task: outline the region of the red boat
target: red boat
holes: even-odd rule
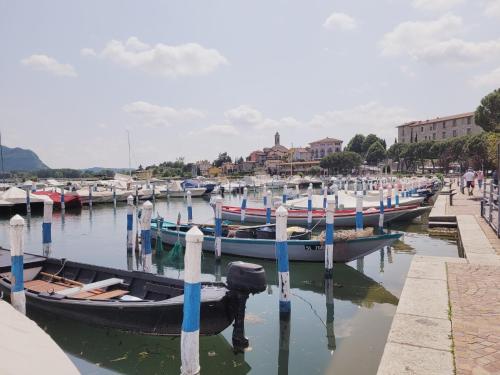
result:
[[[81,208],[81,203],[78,195],[71,193],[65,193],[64,195],[65,209],[77,208]],[[49,197],[53,200],[54,204],[54,208],[61,209],[61,194],[57,192],[49,191],[37,191],[32,194],[39,195],[44,195]]]

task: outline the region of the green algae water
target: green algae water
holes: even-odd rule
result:
[[[266,292],[249,297],[245,322],[246,334],[250,341],[250,347],[243,353],[234,353],[231,342],[232,326],[219,335],[200,339],[201,374],[375,374],[413,255],[458,256],[456,240],[427,236],[424,218],[411,223],[392,226],[389,230],[404,232],[401,240],[362,259],[346,264],[335,264],[332,283],[325,285],[322,263],[307,263],[291,262],[290,267],[290,279],[292,291],[292,314],[289,322],[280,322],[278,305],[277,266],[276,262],[251,259],[245,260],[263,265],[266,271],[268,286]],[[83,374],[180,374],[180,338],[143,336],[97,327],[27,310],[29,314],[63,349]],[[85,208],[79,212],[54,213],[52,229],[52,256],[117,268],[141,270],[140,259],[134,254],[127,256],[126,245],[126,206],[96,205],[91,211]],[[25,231],[25,251],[42,255],[42,216],[32,216]],[[188,216],[184,199],[156,201],[154,211],[169,220],[176,220],[179,212],[184,222]],[[167,249],[160,254],[153,254],[153,272],[175,278],[183,278],[182,270],[169,266]],[[205,198],[193,198],[193,216],[196,223],[213,223],[213,210]],[[202,280],[215,280],[215,265],[213,254],[204,252],[202,262]],[[8,247],[8,220],[2,219],[0,223],[0,246]],[[241,196],[226,194],[225,203],[239,206]],[[248,207],[261,206],[261,197],[250,193]],[[222,277],[224,281],[226,264],[239,258],[223,256],[221,266]],[[333,300],[328,300],[328,287],[333,291]]]

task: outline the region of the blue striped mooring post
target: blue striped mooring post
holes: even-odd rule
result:
[[[30,188],[27,187],[26,190],[26,212],[28,215],[31,214],[31,209],[30,194]]]
[[[383,233],[384,217],[384,199],[383,195],[384,191],[381,185],[379,188],[379,230],[381,234]]]
[[[131,252],[133,248],[133,228],[134,204],[134,199],[132,195],[127,196],[127,252]]]
[[[323,183],[323,208],[325,211],[327,207],[328,191],[328,186]]]
[[[266,224],[270,224],[271,222],[271,214],[272,198],[271,200],[272,195],[270,190],[268,190],[266,196],[267,194],[266,207]]]
[[[392,206],[392,186],[393,185],[389,184],[387,186],[387,208],[391,208]]]
[[[247,202],[248,190],[246,186],[243,190],[243,196],[241,206],[241,212],[240,210],[241,218],[241,223],[244,223],[245,219],[246,209]]]
[[[61,211],[64,211],[65,209],[65,191],[64,187],[61,188],[60,203]]]
[[[43,218],[42,229],[42,238],[43,252],[44,256],[49,256],[51,251],[51,235],[52,223],[53,205],[53,201],[50,199],[46,199],[44,202]]]
[[[192,195],[191,191],[187,191],[186,195],[187,197],[187,208],[188,224],[192,224],[193,220],[193,216],[192,201]]]
[[[334,236],[334,221],[335,207],[335,203],[331,197],[328,198],[326,213],[326,228],[325,251],[325,276],[331,278],[333,275],[333,258]]]
[[[217,261],[220,261],[221,255],[221,249],[222,241],[221,243],[222,229],[222,208],[223,200],[221,196],[217,196],[215,203],[215,241],[214,245],[215,249],[215,256]]]
[[[89,208],[92,208],[92,187],[90,184],[88,187],[89,192],[88,195],[88,204]]]
[[[135,203],[138,208],[139,206],[139,200],[138,185],[136,185],[135,188]]]
[[[280,206],[276,211],[276,246],[278,262],[279,280],[279,288],[280,292],[279,301],[279,308],[280,314],[290,314],[291,309],[290,290],[289,260],[288,257],[287,230],[287,220],[288,212],[284,206]]]
[[[310,183],[307,192],[308,199],[307,202],[307,222],[308,228],[311,228],[312,224],[312,200],[313,190],[312,183]]]
[[[398,181],[395,185],[395,207],[398,208],[399,206],[399,192],[400,184]]]
[[[201,265],[201,253],[203,238],[203,234],[196,225],[186,233],[186,247],[184,259],[184,295],[183,316],[181,336],[181,375],[192,375],[199,374],[200,370],[199,357],[199,341],[200,319],[201,283],[200,281]]]
[[[366,180],[362,180],[362,184],[363,194],[365,197],[367,193],[367,184]]]
[[[20,215],[16,215],[10,219],[10,241],[11,263],[11,274],[10,278],[11,286],[11,293],[10,297],[12,306],[18,311],[24,315],[26,312],[26,301],[24,287],[24,280],[23,251],[24,253],[23,244],[23,235],[25,220]]]
[[[152,258],[151,235],[151,222],[153,206],[150,201],[146,201],[142,206],[141,221],[141,245],[143,257],[143,268],[144,272],[151,272],[152,264]]]
[[[335,197],[335,209],[338,210],[339,208],[339,198],[338,194],[339,188],[337,184],[334,184],[333,187],[333,189]]]
[[[283,188],[283,192],[282,201],[283,204],[286,204],[287,200],[288,192],[288,188],[286,184],[285,184]]]
[[[361,191],[356,192],[356,214],[355,219],[356,227],[356,231],[363,230],[363,195]]]

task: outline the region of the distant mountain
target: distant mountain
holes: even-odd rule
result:
[[[6,172],[13,171],[31,171],[43,169],[50,169],[47,165],[42,162],[36,153],[28,149],[17,148],[11,148],[4,146],[0,146],[3,156],[3,167]],[[0,161],[0,173],[1,171],[1,159]]]

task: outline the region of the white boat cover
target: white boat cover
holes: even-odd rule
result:
[[[13,204],[21,204],[26,203],[26,191],[22,189],[16,187],[12,187],[3,193],[0,199],[7,201]],[[46,200],[51,200],[50,197],[43,195],[35,195],[30,192],[30,199],[31,203],[38,203],[43,202]]]

